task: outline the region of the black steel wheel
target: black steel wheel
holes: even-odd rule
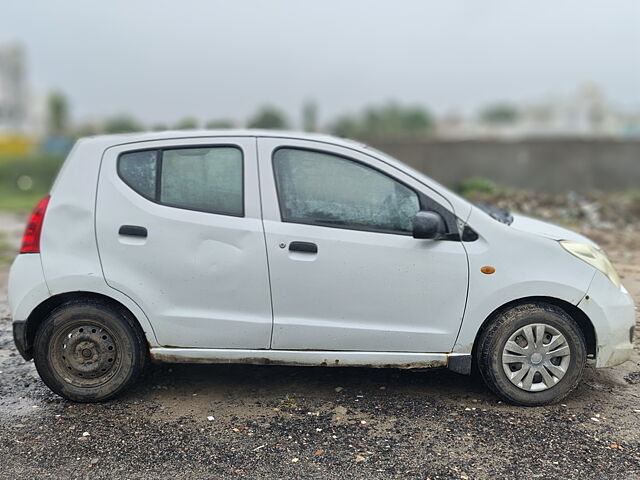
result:
[[[140,329],[126,313],[108,305],[92,301],[73,301],[64,304],[54,310],[38,329],[34,344],[34,361],[39,374],[45,383],[56,393],[69,400],[80,402],[97,402],[107,400],[117,395],[134,382],[144,367],[147,355],[146,343]]]

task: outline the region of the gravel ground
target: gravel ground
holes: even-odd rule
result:
[[[538,408],[521,408],[503,404],[476,380],[444,370],[412,371],[340,368],[181,365],[154,366],[134,389],[115,401],[96,405],[69,404],[49,391],[38,378],[32,362],[24,362],[13,346],[6,302],[7,265],[0,266],[0,478],[255,478],[369,479],[373,478],[444,479],[456,478],[555,479],[579,479],[640,478],[640,354],[620,367],[596,371],[589,368],[580,387],[561,404]],[[632,231],[621,236],[595,231],[589,234],[606,247],[629,288],[640,305],[640,234]],[[0,215],[0,231],[15,230],[22,220]]]

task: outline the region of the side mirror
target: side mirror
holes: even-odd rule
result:
[[[443,217],[435,211],[419,211],[413,219],[413,237],[417,239],[437,239],[446,233],[446,225]]]

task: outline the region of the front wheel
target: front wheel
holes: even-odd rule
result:
[[[554,403],[562,399],[579,384],[586,361],[586,348],[584,336],[574,321],[561,309],[553,305],[535,302],[516,306],[498,314],[485,329],[479,341],[476,358],[478,369],[486,384],[499,396],[510,403],[527,406],[535,406]]]
[[[73,301],[62,305],[54,310],[38,329],[34,344],[34,362],[39,375],[47,386],[57,394],[69,400],[79,402],[96,402],[108,400],[119,394],[134,382],[146,363],[147,351],[145,342],[142,334],[125,313],[107,305],[91,301]]]

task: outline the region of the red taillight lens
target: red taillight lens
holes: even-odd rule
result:
[[[50,197],[48,194],[36,206],[30,215],[22,238],[22,245],[19,253],[40,253],[40,237],[45,213]]]

